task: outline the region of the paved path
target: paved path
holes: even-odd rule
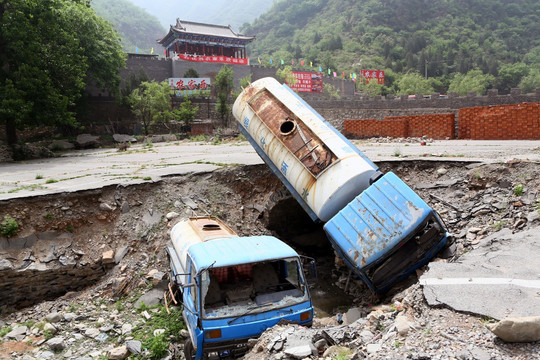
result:
[[[119,152],[115,149],[103,149],[66,152],[60,158],[45,159],[14,163],[0,164],[0,200],[6,199],[96,188],[114,184],[128,184],[159,180],[162,176],[183,174],[200,171],[210,171],[229,164],[261,164],[261,160],[248,142],[238,142],[215,145],[204,143],[183,141],[171,143],[157,143],[152,146],[135,145],[125,152]],[[372,161],[393,160],[410,160],[421,159],[442,160],[507,161],[511,159],[527,159],[540,162],[540,141],[475,141],[451,140],[438,141],[422,146],[418,141],[406,143],[353,141]]]

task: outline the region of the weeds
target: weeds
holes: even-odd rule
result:
[[[43,179],[43,175],[39,174],[38,173],[35,177],[35,179]]]
[[[53,218],[53,215],[50,213],[48,213],[44,215],[44,218],[49,220]]]
[[[515,196],[521,196],[523,193],[524,188],[523,184],[519,184],[515,186],[513,192]]]
[[[12,331],[12,327],[10,326],[6,326],[8,327],[5,327],[1,329],[0,330],[0,337],[4,337],[7,334]]]
[[[180,331],[185,328],[181,313],[178,308],[170,308],[171,314],[168,314],[164,306],[160,305],[154,307],[160,310],[152,314],[152,317],[144,323],[136,327],[133,331],[133,338],[142,342],[142,347],[150,352],[149,358],[154,359],[160,359],[166,356],[170,341],[177,342],[181,341],[180,336]],[[164,333],[157,336],[152,335],[156,329],[165,329]],[[150,308],[143,304],[137,310],[141,312]],[[137,359],[143,359],[140,357],[134,357]]]
[[[143,177],[143,180],[147,181],[151,181],[153,179],[149,176],[145,176],[147,177]]]
[[[190,137],[188,141],[193,142],[204,142],[208,141],[208,137],[206,135],[202,134],[194,136],[192,136]]]
[[[396,157],[400,157],[402,156],[401,149],[399,148],[395,148],[394,151],[394,156]]]
[[[58,180],[51,178],[52,179],[47,179],[45,183],[48,184],[54,183],[58,182]]]
[[[10,237],[14,235],[18,232],[19,225],[17,221],[10,216],[9,215],[5,215],[3,220],[0,224],[0,232],[3,236]]]

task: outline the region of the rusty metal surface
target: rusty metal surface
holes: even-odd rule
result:
[[[316,134],[315,134],[294,114],[279,101],[267,90],[263,90],[249,101],[249,105],[267,127],[282,143],[298,161],[304,165],[314,177],[315,177],[337,160],[336,155],[332,153]]]

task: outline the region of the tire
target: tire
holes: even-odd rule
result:
[[[196,356],[196,354],[194,351],[193,345],[191,339],[188,338],[185,342],[184,345],[184,351],[185,359],[188,360],[194,360]]]

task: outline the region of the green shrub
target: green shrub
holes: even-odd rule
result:
[[[18,232],[18,229],[19,225],[17,221],[10,216],[9,215],[5,215],[3,220],[0,224],[0,232],[3,236],[10,237],[14,235]]]
[[[0,337],[4,337],[7,334],[12,331],[12,330],[11,326],[6,326],[8,327],[5,327],[1,329],[0,330]]]
[[[524,188],[523,184],[520,184],[516,185],[513,191],[515,196],[521,196],[523,193]]]

